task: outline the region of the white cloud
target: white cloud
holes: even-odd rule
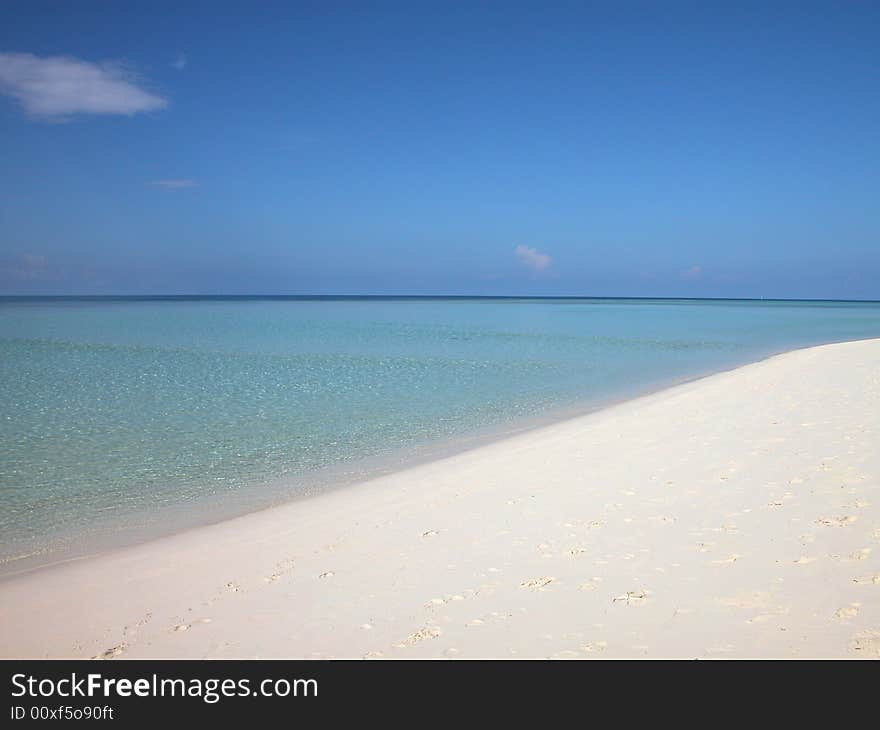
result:
[[[552,256],[539,252],[537,249],[522,245],[518,245],[514,251],[515,255],[522,264],[536,271],[543,271],[549,268],[552,263]]]
[[[30,269],[38,269],[45,268],[48,262],[46,255],[28,254],[23,254],[22,260],[26,267]]]
[[[700,265],[695,265],[681,272],[681,278],[688,280],[695,280],[701,278],[703,273],[702,268]]]
[[[20,281],[40,280],[56,278],[49,267],[49,259],[44,255],[28,253],[0,260],[0,279],[8,279]]]
[[[171,63],[172,67],[178,70],[182,70],[186,68],[188,64],[188,59],[185,53],[179,53],[174,59]]]
[[[195,180],[189,179],[168,179],[153,181],[149,184],[169,190],[173,190],[198,187],[199,183]]]
[[[0,92],[17,100],[29,115],[59,120],[74,114],[92,114],[129,115],[165,108],[167,100],[140,88],[131,74],[117,64],[105,63],[98,64],[63,56],[40,57],[27,53],[0,53]]]

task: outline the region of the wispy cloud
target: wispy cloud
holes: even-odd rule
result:
[[[539,272],[548,269],[552,263],[552,258],[550,255],[540,252],[536,249],[523,245],[518,245],[514,251],[517,258],[522,264],[531,269]]]
[[[0,53],[0,92],[17,100],[29,115],[58,121],[75,114],[128,115],[157,110],[167,106],[167,100],[141,88],[132,74],[117,63],[104,62],[99,64],[63,56],[40,57],[27,53]]]
[[[188,60],[187,55],[183,53],[179,53],[174,59],[171,63],[172,67],[178,70],[182,70],[186,68],[188,64]]]
[[[48,257],[44,255],[26,253],[17,256],[0,258],[0,280],[5,279],[20,281],[43,280],[57,278],[57,274],[50,269]]]
[[[702,267],[698,265],[694,265],[687,269],[683,270],[680,274],[681,278],[687,280],[696,280],[701,278],[703,273]]]
[[[161,180],[151,181],[150,184],[168,190],[175,190],[198,187],[198,181],[191,179],[167,179],[165,180]]]

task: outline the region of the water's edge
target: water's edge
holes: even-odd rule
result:
[[[337,491],[429,463],[436,462],[525,434],[579,419],[595,413],[767,361],[789,353],[832,345],[874,340],[878,338],[866,337],[853,339],[836,340],[772,351],[736,364],[638,387],[626,395],[590,401],[581,401],[528,418],[516,418],[493,426],[382,455],[366,457],[354,463],[326,467],[292,482],[284,482],[288,489],[306,486],[301,492],[279,498],[277,489],[264,484],[267,497],[263,504],[253,500],[236,505],[233,493],[206,498],[193,510],[179,505],[169,508],[168,520],[153,520],[147,525],[135,526],[127,525],[124,534],[111,535],[103,534],[85,536],[77,545],[21,557],[0,565],[0,582],[156,541],[279,507],[308,500],[331,491]]]

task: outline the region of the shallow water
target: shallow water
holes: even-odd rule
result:
[[[214,298],[128,299],[0,299],[0,560],[13,570],[22,558],[48,560],[99,534],[123,541],[198,522],[221,503],[242,511],[323,488],[327,468],[366,473],[385,456],[399,461],[432,445],[605,402],[761,358],[774,352],[818,343],[880,336],[880,303],[675,300],[319,298]]]

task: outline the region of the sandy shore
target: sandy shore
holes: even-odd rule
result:
[[[796,351],[332,493],[133,547],[7,579],[0,584],[0,656],[18,657],[880,657],[880,339]]]

